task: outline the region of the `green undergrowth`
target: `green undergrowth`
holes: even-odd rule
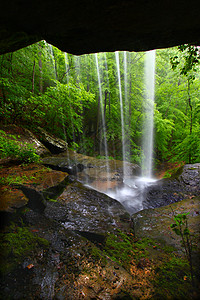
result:
[[[8,176],[0,178],[0,185],[10,185],[19,184],[23,184],[29,181],[37,179],[36,178],[36,177],[31,175],[29,176],[25,175],[19,176],[21,175],[15,176],[17,175],[8,175]]]
[[[0,272],[2,275],[7,273],[14,269],[17,265],[21,263],[25,256],[30,254],[34,252],[38,248],[47,248],[50,243],[46,240],[37,236],[37,235],[30,231],[30,229],[22,224],[22,225],[12,223],[11,225],[5,228],[3,232],[0,233],[0,251],[1,255],[0,268]]]
[[[184,162],[179,162],[181,163],[177,166],[173,168],[167,170],[164,175],[163,178],[175,178],[179,176],[182,172],[184,164]]]
[[[17,159],[22,162],[25,163],[39,162],[40,158],[40,157],[36,152],[36,151],[32,145],[27,143],[23,143],[23,144],[18,141],[17,140],[16,136],[11,134],[8,134],[2,130],[0,130],[0,158],[8,158]],[[20,138],[20,136],[17,137]]]

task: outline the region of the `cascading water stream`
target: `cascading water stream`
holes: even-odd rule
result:
[[[127,57],[127,53],[128,52],[124,51],[124,89],[125,101],[124,118],[124,130],[125,134],[124,139],[124,145],[125,159],[126,161],[130,161],[130,144],[129,127],[129,119],[131,116],[130,117],[128,98],[128,74]]]
[[[101,85],[101,81],[99,67],[98,57],[97,53],[95,54],[96,64],[98,80],[99,89],[100,105],[101,114],[102,124],[103,136],[104,144],[104,148],[106,160],[107,178],[107,182],[109,177],[109,172],[108,155],[108,150],[107,146],[106,131],[105,120],[103,107],[102,90]]]
[[[119,53],[117,50],[115,53],[117,69],[118,81],[119,90],[120,106],[121,123],[122,141],[122,146],[123,164],[123,177],[125,178],[126,173],[125,160],[125,142],[124,125],[124,118],[123,105],[122,92],[121,83],[120,68],[119,57]]]
[[[154,100],[155,78],[155,54],[156,54],[155,50],[153,50],[146,53],[145,70],[145,81],[146,91],[145,112],[144,132],[143,143],[143,154],[144,154],[142,162],[142,177],[152,178],[153,144],[153,128],[154,106]]]
[[[123,68],[124,66],[124,83],[121,79],[120,68],[119,52],[115,52],[116,67],[117,73],[120,108],[122,142],[123,164],[123,184],[121,184],[115,188],[112,188],[111,178],[112,175],[109,171],[107,141],[106,137],[105,106],[106,104],[103,100],[102,85],[106,89],[108,86],[106,84],[106,79],[108,85],[108,72],[105,73],[105,69],[107,70],[106,54],[95,54],[96,66],[98,80],[99,94],[99,105],[101,117],[101,122],[100,127],[102,131],[101,143],[104,148],[104,154],[106,158],[105,165],[102,167],[106,169],[103,181],[107,184],[100,185],[102,179],[98,180],[98,170],[96,174],[96,180],[92,182],[92,188],[99,190],[122,203],[122,204],[130,214],[134,213],[143,209],[143,204],[146,188],[155,181],[152,176],[153,140],[153,124],[154,94],[155,52],[147,53],[147,59],[145,67],[145,86],[146,94],[144,106],[147,108],[145,112],[146,120],[144,129],[145,135],[143,146],[143,150],[144,154],[147,159],[143,160],[142,170],[143,170],[141,177],[132,176],[128,169],[129,165],[127,161],[130,157],[130,137],[129,133],[130,113],[130,99],[128,99],[128,77],[127,54],[124,50]],[[124,102],[123,104],[122,87],[124,94]],[[91,185],[88,181],[87,184]]]
[[[156,181],[152,177],[152,170],[153,148],[153,125],[154,105],[155,65],[155,51],[151,51],[146,54],[145,73],[145,86],[146,90],[145,105],[146,109],[145,114],[146,118],[144,128],[144,136],[143,147],[144,157],[142,165],[142,177],[135,177],[131,178],[125,177],[124,182],[125,186],[115,195],[112,196],[121,202],[126,208],[130,213],[143,209],[143,203],[145,192],[146,187]],[[124,77],[126,81],[126,56],[124,52],[124,61],[125,75]],[[118,77],[120,78],[119,65],[119,59],[117,54],[116,58],[118,69]],[[125,144],[124,143],[123,151],[125,151]],[[125,85],[125,98],[126,96],[126,87]],[[121,116],[123,116],[123,112],[121,109]],[[121,99],[120,101],[121,105],[123,104]],[[119,80],[119,88],[120,86],[120,79]],[[122,134],[123,138],[125,136]]]

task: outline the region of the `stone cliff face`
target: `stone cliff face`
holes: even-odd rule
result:
[[[79,1],[81,0],[67,1],[63,0],[57,1],[52,0],[36,1],[15,0],[13,1],[8,0],[1,4],[0,35],[0,53],[6,53],[26,46],[43,39],[64,51],[74,54],[80,54],[104,51],[126,50],[133,51],[143,51],[158,48],[164,48],[186,43],[200,44],[200,21],[198,13],[199,0],[192,0],[162,1],[158,0],[150,1],[142,0],[132,1],[128,0],[124,1],[120,0],[112,1]]]

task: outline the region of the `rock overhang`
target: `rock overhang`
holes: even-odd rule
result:
[[[133,51],[143,51],[174,46],[185,43],[191,43],[196,45],[200,45],[200,20],[198,14],[199,1],[195,0],[188,1],[182,0],[173,1],[169,0],[162,1],[158,0],[151,1],[145,0],[139,0],[133,1],[128,0],[96,1],[92,0],[88,1],[83,1],[79,0],[69,1],[62,0],[58,1],[53,0],[35,1],[16,0],[12,1],[8,0],[1,5],[0,36],[0,52],[1,54],[17,50],[40,40],[44,40],[53,45],[66,52],[78,55],[82,54],[98,52],[122,50]]]

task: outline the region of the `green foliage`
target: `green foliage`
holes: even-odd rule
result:
[[[183,214],[178,214],[174,216],[174,220],[176,222],[170,225],[170,226],[172,229],[176,234],[177,235],[181,237],[181,242],[183,247],[185,251],[186,257],[189,263],[190,267],[191,276],[192,282],[193,284],[193,273],[192,254],[192,240],[190,231],[188,227],[188,220],[187,215],[188,217],[189,213],[181,213]]]
[[[168,146],[174,127],[174,122],[171,120],[165,119],[163,118],[161,113],[157,110],[155,112],[155,117],[154,119],[156,131],[155,141],[157,150],[158,151],[161,153],[163,159],[166,159],[169,154],[168,151]]]
[[[39,162],[40,157],[37,155],[35,150],[31,144],[26,143],[22,145],[17,141],[15,136],[13,135],[7,134],[2,130],[0,130],[0,158],[5,158],[7,157],[16,158],[24,163]]]
[[[197,66],[200,62],[200,56],[198,47],[189,44],[186,44],[178,46],[178,48],[181,54],[184,54],[183,58],[184,58],[183,62],[181,62],[180,54],[180,56],[172,56],[170,59],[172,67],[173,71],[174,70],[178,67],[181,69],[180,74],[182,75],[186,75],[191,71],[195,71],[197,70]]]
[[[96,154],[105,155],[100,148],[104,137],[102,121],[101,105],[105,119],[106,135],[108,143],[108,155],[122,160],[122,133],[120,111],[119,91],[115,53],[97,53],[100,75],[102,95],[102,106],[100,102],[95,54],[76,56],[65,53],[43,41],[18,51],[0,56],[0,123],[5,124],[14,123],[35,130],[39,126],[68,142],[69,146],[80,152],[90,155]],[[199,161],[199,152],[200,143],[199,139],[200,117],[199,91],[200,87],[199,74],[199,52],[197,47],[190,45],[183,45],[178,47],[160,50],[156,51],[155,120],[154,124],[155,132],[155,159],[161,161],[171,159],[195,163]],[[145,101],[144,92],[144,67],[145,53],[139,53],[119,52],[121,83],[124,117],[125,151],[127,160],[140,164],[142,159],[141,142],[143,134],[143,125]]]

